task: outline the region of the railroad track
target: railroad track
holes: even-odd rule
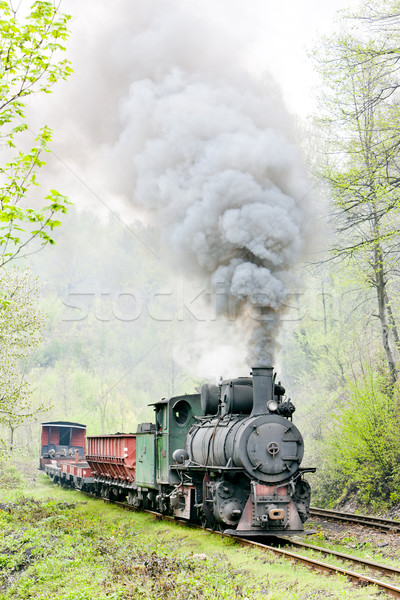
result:
[[[323,509],[315,507],[311,507],[310,510],[310,517],[318,517],[329,520],[337,521],[354,524],[358,524],[373,528],[376,528],[387,532],[396,533],[400,532],[400,521],[396,521],[379,517],[374,517],[363,515],[359,515],[352,513],[345,513],[340,511]]]
[[[386,592],[396,598],[400,598],[400,587],[384,581],[373,578],[372,576],[359,573],[341,566],[329,564],[319,560],[302,555],[280,548],[256,542],[245,541],[240,538],[234,538],[241,543],[246,543],[269,551],[275,554],[305,565],[321,572],[334,573],[343,575],[350,579],[358,585],[375,585],[378,589]],[[361,567],[381,571],[385,568],[385,574],[396,575],[400,573],[399,569],[389,567],[347,555],[321,548],[308,545],[308,547],[316,550],[329,556],[335,556],[352,562],[363,566]],[[287,540],[287,544],[294,545],[291,541]],[[305,549],[307,545],[302,546]]]
[[[236,542],[242,545],[257,547],[265,551],[271,552],[281,557],[288,559],[325,573],[335,573],[343,575],[350,579],[359,585],[375,585],[378,589],[386,592],[394,597],[400,598],[400,587],[365,574],[354,571],[343,566],[333,565],[311,557],[299,554],[290,550],[274,545],[254,541],[233,536],[225,536],[235,539]],[[356,557],[310,544],[300,542],[287,538],[274,537],[274,542],[278,544],[300,548],[307,551],[311,550],[329,556],[351,563],[362,569],[377,572],[381,575],[393,577],[400,577],[400,569],[372,561]],[[201,526],[155,512],[146,510],[145,512],[158,519],[181,524],[192,527],[204,530]],[[114,503],[125,509],[136,511],[131,505],[121,502]],[[224,536],[225,534],[207,529],[211,533]]]

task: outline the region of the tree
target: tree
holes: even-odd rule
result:
[[[386,0],[382,2],[374,0],[364,0],[355,13],[351,12],[343,13],[344,19],[354,27],[361,28],[369,40],[378,38],[380,43],[374,46],[366,45],[357,47],[354,60],[367,64],[372,61],[384,68],[386,75],[386,80],[383,85],[377,88],[374,95],[370,96],[367,100],[368,105],[379,103],[387,100],[396,93],[400,85],[399,75],[400,71],[400,51],[399,40],[400,6],[399,0]]]
[[[30,131],[26,114],[26,105],[28,97],[34,94],[48,94],[58,80],[67,78],[72,72],[69,61],[60,57],[65,48],[63,44],[68,37],[67,24],[70,17],[61,13],[53,2],[37,0],[25,14],[20,3],[14,8],[12,1],[0,1],[0,140],[3,157],[0,167],[0,268],[24,254],[36,239],[42,245],[53,244],[52,230],[61,223],[55,216],[65,213],[69,203],[66,197],[52,189],[44,198],[44,205],[40,208],[33,208],[27,204],[34,187],[38,185],[36,172],[45,164],[42,157],[51,140],[51,131],[45,124],[36,136]],[[0,423],[11,430],[11,447],[14,429],[35,412],[31,407],[30,396],[32,389],[20,364],[39,342],[43,318],[37,308],[37,281],[26,271],[9,270],[2,268],[0,274]]]
[[[400,155],[399,117],[400,113],[397,96],[382,90],[392,90],[397,83],[395,70],[389,69],[382,57],[387,51],[387,35],[371,41],[364,31],[357,31],[354,27],[351,33],[345,32],[327,39],[318,55],[318,64],[326,89],[321,103],[325,116],[320,122],[327,138],[326,143],[327,160],[321,172],[331,188],[334,207],[333,217],[337,234],[337,242],[333,248],[333,257],[356,263],[368,287],[376,293],[376,313],[380,324],[382,344],[386,357],[390,379],[393,385],[398,380],[398,360],[395,349],[400,350],[399,335],[391,300],[400,253],[399,248],[399,232],[400,202],[398,196],[400,181],[398,168]]]
[[[25,206],[28,195],[37,184],[37,170],[45,164],[42,158],[51,140],[51,130],[46,126],[42,127],[30,150],[24,150],[31,135],[26,116],[26,100],[31,94],[51,93],[51,88],[58,80],[67,78],[72,71],[68,60],[60,58],[60,53],[65,50],[63,43],[68,38],[67,23],[70,17],[59,12],[57,5],[51,2],[38,0],[34,2],[26,16],[21,16],[21,2],[16,9],[11,1],[0,1],[0,32],[1,36],[0,57],[0,138],[6,158],[0,169],[0,267],[26,252],[28,244],[38,239],[42,245],[53,244],[52,230],[61,223],[55,218],[58,213],[65,213],[69,203],[65,196],[53,189],[44,197],[45,204],[38,209]]]
[[[21,367],[21,362],[28,358],[34,348],[40,343],[40,331],[43,324],[43,315],[37,308],[38,280],[28,271],[1,269],[0,274],[0,415],[0,424],[9,428],[11,432],[24,420],[38,412],[32,409],[30,398],[32,387],[26,380],[24,371]]]
[[[324,279],[317,298],[319,309],[311,319],[304,319],[293,337],[291,353],[296,352],[297,363],[292,369],[300,393],[306,401],[303,432],[307,429],[307,445],[321,465],[313,481],[318,502],[334,504],[351,496],[363,504],[375,501],[397,502],[399,446],[398,437],[400,350],[398,324],[399,313],[400,207],[399,194],[400,124],[399,95],[400,40],[397,29],[391,30],[384,5],[365,1],[358,14],[342,15],[339,32],[323,40],[315,56],[322,79],[319,130],[323,142],[319,170],[332,198],[330,215],[335,234],[330,253],[320,266]],[[331,306],[325,302],[327,292],[333,296]]]

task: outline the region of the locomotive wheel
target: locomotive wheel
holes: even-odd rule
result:
[[[203,507],[202,507],[198,509],[198,520],[200,521],[201,527],[205,529],[210,527],[210,524],[208,519],[204,511]]]

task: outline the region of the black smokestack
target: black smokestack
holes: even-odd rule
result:
[[[253,385],[253,408],[250,416],[255,416],[268,413],[267,404],[269,400],[273,399],[273,367],[252,367]]]

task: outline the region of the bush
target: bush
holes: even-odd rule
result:
[[[376,504],[383,501],[393,505],[400,500],[400,437],[399,414],[400,405],[398,389],[388,388],[384,378],[370,372],[359,383],[350,385],[349,399],[345,407],[338,407],[338,413],[332,417],[332,425],[325,440],[326,471],[325,476],[321,478],[321,497],[328,501],[336,494],[336,501],[343,500],[351,490],[363,504]],[[345,489],[341,498],[338,491]]]
[[[22,482],[22,478],[20,473],[16,467],[8,463],[3,459],[0,463],[0,488],[5,489],[17,489],[21,486]]]

